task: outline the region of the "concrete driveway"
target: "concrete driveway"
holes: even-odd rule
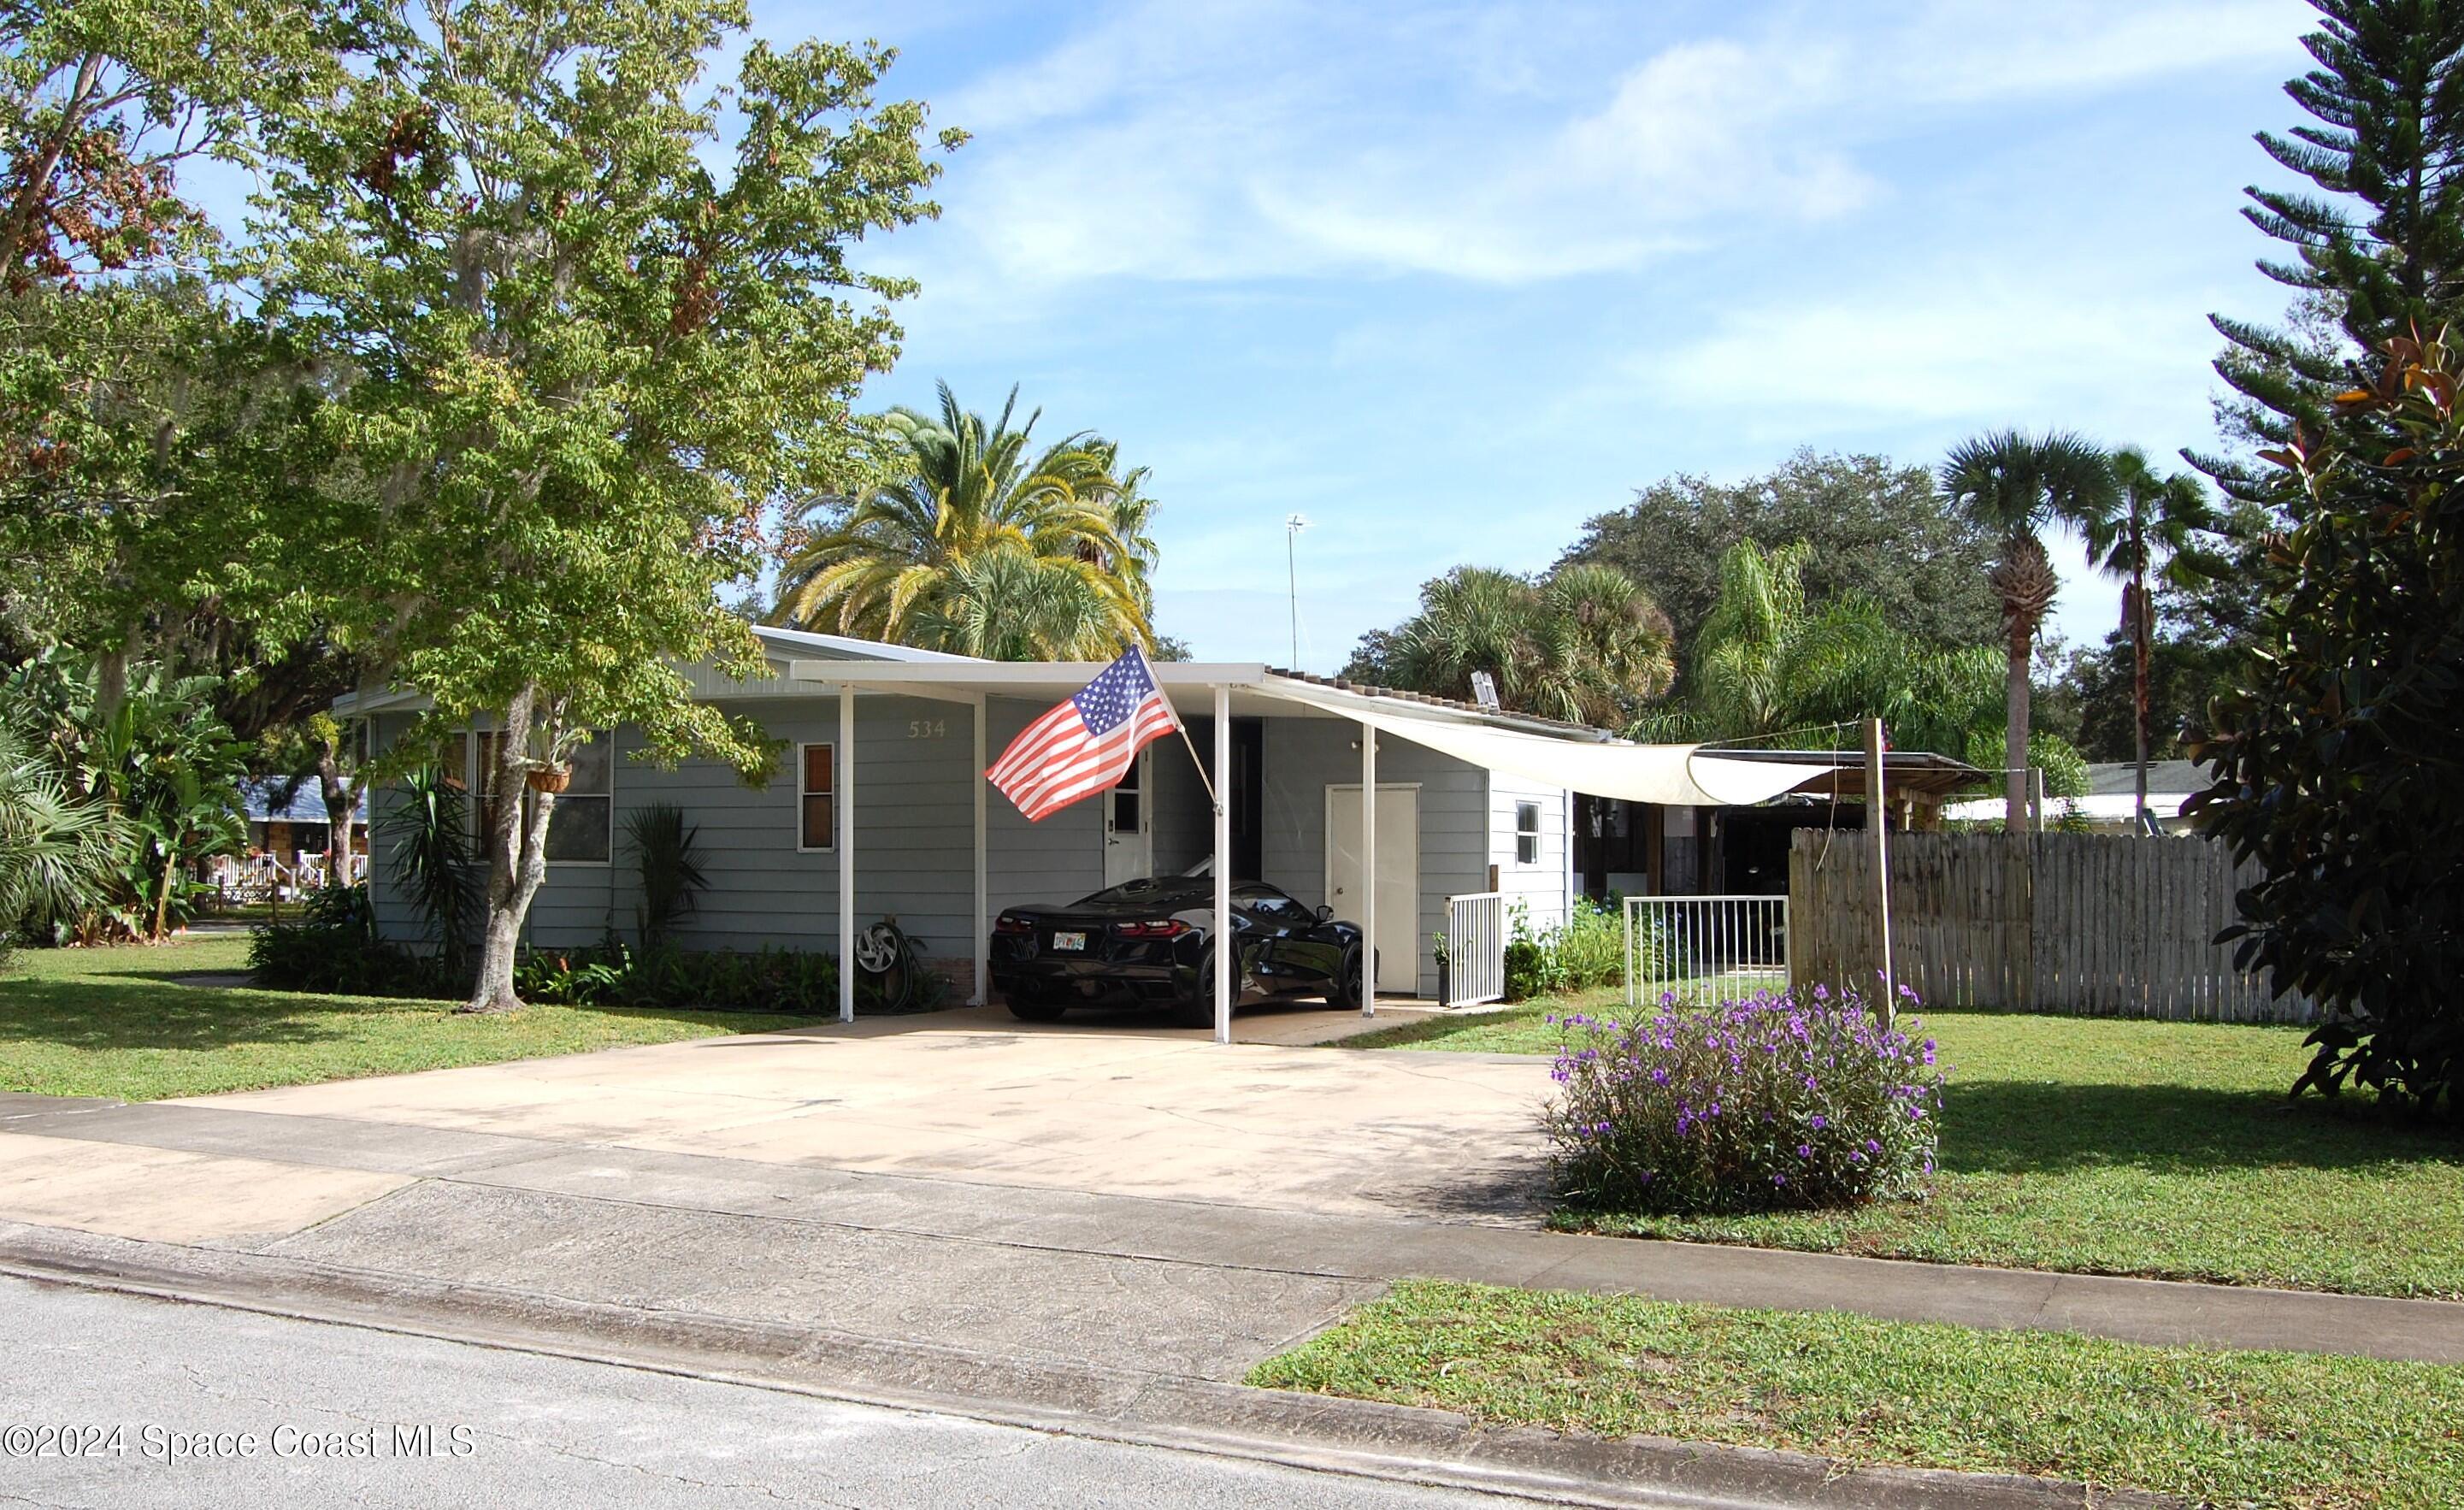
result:
[[[1545,1063],[1463,1055],[1336,1050],[1302,1045],[1362,1027],[1352,1013],[1262,1010],[1238,1019],[1243,1042],[1219,1047],[1204,1029],[1166,1029],[1131,1016],[1025,1026],[997,1009],[980,1009],[192,1099],[181,1104],[926,1178],[1346,1215],[1528,1224],[1539,1215],[1543,1155],[1533,1117],[1550,1085]]]

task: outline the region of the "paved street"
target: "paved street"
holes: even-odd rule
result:
[[[0,1378],[0,1502],[57,1506],[175,1506],[182,1510],[348,1502],[375,1506],[1322,1506],[1333,1510],[1463,1510],[1523,1502],[1191,1454],[1118,1445],[610,1366],[231,1311],[0,1281],[0,1342],[10,1360]],[[24,1458],[16,1427],[123,1426],[124,1456]],[[183,1444],[197,1454],[233,1453],[232,1433],[255,1433],[258,1455],[149,1461],[146,1427],[210,1439]],[[303,1456],[297,1435],[351,1449],[356,1432],[381,1455],[335,1460]],[[395,1427],[430,1428],[429,1456],[393,1456]]]

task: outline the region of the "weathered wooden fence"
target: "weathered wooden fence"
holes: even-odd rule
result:
[[[2314,1005],[2299,996],[2273,997],[2262,978],[2234,971],[2231,947],[2210,942],[2235,920],[2234,894],[2249,879],[2222,846],[2198,839],[2075,834],[1893,833],[1890,843],[1892,933],[1895,977],[1934,1006],[2198,1020],[2303,1022],[2315,1017]],[[1879,966],[1872,851],[1861,833],[1798,830],[1790,863],[1792,974],[1795,984],[1874,984]]]

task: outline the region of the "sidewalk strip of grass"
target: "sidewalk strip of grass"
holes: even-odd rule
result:
[[[2356,1098],[2343,1105],[2285,1096],[2309,1057],[2301,1028],[1927,1010],[1919,1014],[1951,1070],[1942,1126],[1941,1171],[1928,1201],[1881,1203],[1849,1212],[1681,1219],[1619,1212],[1560,1212],[1560,1225],[1612,1233],[1950,1262],[2422,1298],[2464,1299],[2464,1137],[2384,1123]],[[1621,1011],[1622,1003],[1599,996],[1488,1015],[1427,1020],[1344,1045],[1551,1054],[1559,1041],[1550,1010]]]
[[[1252,1369],[1248,1384],[1461,1411],[1481,1420],[1611,1437],[1645,1435],[1800,1452],[1846,1463],[2026,1474],[2183,1496],[2204,1503],[2299,1506],[2453,1506],[2464,1504],[2464,1368],[2330,1356],[2144,1346],[2062,1333],[1989,1331],[1823,1313],[1740,1310],[1607,1296],[1411,1280],[1357,1309],[1331,1330]]]
[[[813,1019],[740,1012],[588,1009],[538,1005],[501,1015],[458,1015],[449,1002],[340,996],[182,985],[177,976],[244,971],[248,945],[245,935],[209,935],[158,945],[15,951],[0,975],[0,1091],[145,1100],[496,1062],[809,1025]]]

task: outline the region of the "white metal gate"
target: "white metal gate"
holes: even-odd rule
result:
[[[1790,981],[1789,899],[1786,896],[1730,896],[1698,897],[1628,897],[1624,904],[1625,975],[1628,1006],[1657,1005],[1670,998],[1683,1005],[1705,1005],[1786,987]]]
[[[1507,915],[1504,896],[1497,892],[1448,897],[1446,902],[1445,954],[1441,1006],[1450,1008],[1501,1001],[1505,994],[1504,952],[1507,935]]]

